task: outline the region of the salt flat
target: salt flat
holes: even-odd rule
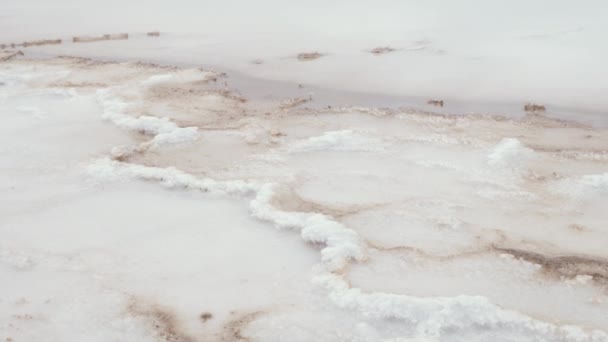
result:
[[[356,15],[369,19],[374,29],[336,29],[333,36],[323,29],[336,24],[328,18],[343,6],[327,6],[327,16],[320,16],[316,7],[276,5],[298,19],[292,25],[280,17],[252,30],[251,50],[231,24],[239,17],[245,23],[254,19],[219,6],[200,24],[182,8],[164,17],[152,3],[150,17],[127,23],[122,16],[142,6],[135,2],[127,4],[112,22],[97,21],[107,9],[101,7],[88,28],[73,18],[54,27],[56,35],[98,34],[111,27],[137,31],[124,40],[50,45],[4,50],[0,64],[0,202],[0,339],[8,341],[608,341],[608,212],[608,135],[603,100],[595,95],[605,90],[601,80],[586,82],[594,64],[577,64],[563,74],[544,77],[521,88],[530,79],[514,73],[521,58],[529,68],[539,62],[538,55],[527,59],[502,47],[492,50],[510,69],[484,75],[484,96],[469,76],[482,71],[477,63],[449,82],[426,76],[436,65],[428,60],[445,57],[446,70],[456,70],[455,43],[438,23],[417,31],[412,27],[447,20],[438,1],[417,8],[408,25],[390,26],[392,14],[379,6],[373,13],[388,21],[381,25],[363,14],[366,7],[354,4],[340,23],[346,24]],[[535,25],[533,15],[520,20],[522,40],[534,39],[545,52],[577,45],[576,61],[597,60],[603,49],[586,44],[602,26],[587,11],[560,3]],[[30,1],[8,5],[0,25],[13,28],[16,20],[35,21],[45,9]],[[396,37],[401,29],[413,36],[438,35],[429,42],[390,40],[400,50],[381,55],[370,54],[371,36]],[[48,37],[47,22],[0,36],[4,39],[22,40]],[[175,30],[156,37],[144,35],[153,17]],[[531,95],[548,106],[545,112],[525,113],[523,96]],[[328,54],[315,60],[297,60],[308,43]],[[487,37],[514,33],[512,24],[497,23]],[[444,108],[425,103],[436,92],[448,95]],[[315,30],[295,24],[308,18],[320,18]],[[571,8],[573,29],[566,29],[560,20]],[[70,13],[74,6],[48,6],[50,12]],[[282,26],[301,41],[271,33]],[[556,76],[579,80],[548,86]],[[361,31],[364,39],[334,44]],[[513,17],[522,4],[518,2],[504,14]],[[546,70],[564,68],[558,57]],[[442,39],[449,47],[447,55],[437,50]],[[408,66],[424,71],[408,78]],[[185,19],[180,25],[167,19],[181,16]],[[261,37],[275,37],[260,48]],[[514,88],[500,86],[499,78]]]
[[[33,340],[52,335],[53,339],[186,340],[377,340],[391,338],[534,340],[602,340],[606,338],[606,264],[605,243],[606,151],[606,130],[533,115],[518,119],[474,115],[460,116],[352,107],[326,109],[284,108],[280,100],[269,113],[268,102],[247,101],[228,91],[217,91],[215,72],[132,63],[98,62],[77,57],[44,60],[19,59],[2,64],[3,91],[3,185],[2,255],[5,290],[3,297],[3,331],[7,338]]]

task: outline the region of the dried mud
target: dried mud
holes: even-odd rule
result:
[[[233,318],[225,324],[220,334],[219,341],[222,342],[248,342],[252,340],[244,333],[244,329],[252,322],[265,312],[261,311],[257,311],[249,313],[241,314],[235,314],[236,317]]]
[[[151,325],[158,337],[159,341],[168,342],[197,342],[197,340],[183,332],[176,316],[171,310],[155,305],[144,307],[143,308],[140,302],[133,300],[127,308],[128,312],[133,315],[138,317],[142,317],[149,321]]]
[[[297,55],[296,58],[301,61],[310,61],[318,59],[324,56],[324,55],[318,52],[302,52]]]

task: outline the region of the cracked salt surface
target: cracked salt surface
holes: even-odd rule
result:
[[[23,341],[50,338],[59,340],[276,341],[394,340],[481,341],[607,341],[608,301],[603,274],[608,259],[604,184],[605,160],[576,156],[606,151],[607,130],[545,118],[503,119],[487,116],[452,116],[353,108],[325,110],[282,109],[279,99],[271,113],[256,106],[255,98],[244,103],[229,92],[219,93],[211,85],[214,72],[131,63],[100,63],[93,60],[63,58],[46,60],[17,60],[0,65],[2,77],[13,82],[0,108],[4,121],[1,137],[3,202],[0,229],[0,271],[5,282],[0,299],[0,337]],[[577,257],[584,261],[568,264],[568,272],[547,266],[557,257]],[[18,111],[25,105],[45,110],[44,121]],[[559,153],[567,136],[570,154]]]

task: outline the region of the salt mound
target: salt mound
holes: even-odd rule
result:
[[[498,167],[519,168],[524,166],[528,161],[534,157],[534,151],[528,148],[517,139],[513,138],[504,138],[493,150],[491,154],[488,157],[488,164]]]

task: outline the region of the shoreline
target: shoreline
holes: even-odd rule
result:
[[[360,107],[395,110],[412,110],[417,112],[456,116],[477,115],[513,119],[522,119],[530,115],[579,124],[595,128],[608,128],[608,116],[602,112],[567,108],[549,105],[548,111],[544,113],[533,114],[525,112],[523,108],[526,103],[504,102],[487,102],[469,101],[461,99],[444,99],[447,105],[443,108],[430,105],[426,103],[430,98],[419,96],[405,95],[401,96],[385,93],[362,92],[329,88],[311,84],[301,84],[294,81],[288,81],[257,77],[250,75],[245,72],[215,64],[179,62],[172,61],[167,58],[104,56],[98,54],[78,53],[67,55],[47,52],[35,51],[24,56],[23,59],[41,60],[65,57],[90,59],[94,61],[120,63],[126,62],[152,64],[166,67],[189,68],[200,68],[218,73],[225,76],[222,82],[218,82],[218,87],[232,92],[255,102],[261,103],[286,99],[312,98],[299,108],[308,108],[317,110],[346,107]]]
[[[236,51],[235,42],[213,41],[218,37],[212,38],[170,33],[164,33],[152,38],[146,33],[136,32],[124,40],[108,40],[81,44],[72,42],[68,37],[60,37],[63,43],[56,45],[31,46],[23,49],[26,57],[45,58],[68,56],[105,61],[124,62],[128,61],[170,65],[185,68],[200,67],[228,75],[227,82],[230,89],[253,99],[293,98],[313,95],[313,100],[306,104],[318,110],[324,107],[358,106],[378,108],[407,108],[453,115],[474,114],[505,116],[511,118],[525,117],[524,105],[531,101],[546,106],[547,110],[542,116],[578,122],[598,127],[608,127],[608,112],[590,107],[586,108],[560,105],[533,96],[525,100],[514,101],[512,95],[503,94],[506,100],[497,99],[497,94],[489,96],[488,101],[478,101],[475,94],[470,97],[447,95],[453,92],[439,81],[435,91],[420,91],[428,95],[412,95],[406,91],[400,96],[387,87],[393,84],[393,91],[403,87],[389,80],[386,85],[379,87],[373,85],[352,87],[343,83],[348,81],[341,72],[321,77],[329,63],[340,64],[339,58],[348,63],[354,56],[330,54],[325,58],[335,59],[327,62],[323,57],[318,60],[298,61],[296,57],[276,56],[258,60],[262,64],[258,65],[248,59],[252,53],[245,45],[242,53]],[[421,87],[439,75],[431,73],[426,80],[413,78],[409,87],[419,83]],[[360,79],[358,83],[370,81],[376,82],[383,75],[372,73]],[[371,56],[381,65],[396,57],[391,53],[386,56]],[[442,108],[427,104],[432,99],[444,100],[446,106]],[[393,65],[395,72],[404,73],[402,77],[407,77],[407,72]],[[365,59],[369,53],[362,49],[360,58]],[[341,79],[342,88],[331,86]],[[310,78],[301,73],[309,69]],[[199,63],[196,56],[204,54]],[[462,83],[463,90],[468,87],[467,83]],[[424,58],[433,58],[433,56],[417,56]],[[352,90],[359,87],[366,90]],[[285,60],[294,59],[294,63]],[[304,79],[298,81],[298,75]],[[537,88],[533,93],[542,90]],[[497,93],[495,89],[489,93]],[[509,86],[504,84],[506,91]]]

